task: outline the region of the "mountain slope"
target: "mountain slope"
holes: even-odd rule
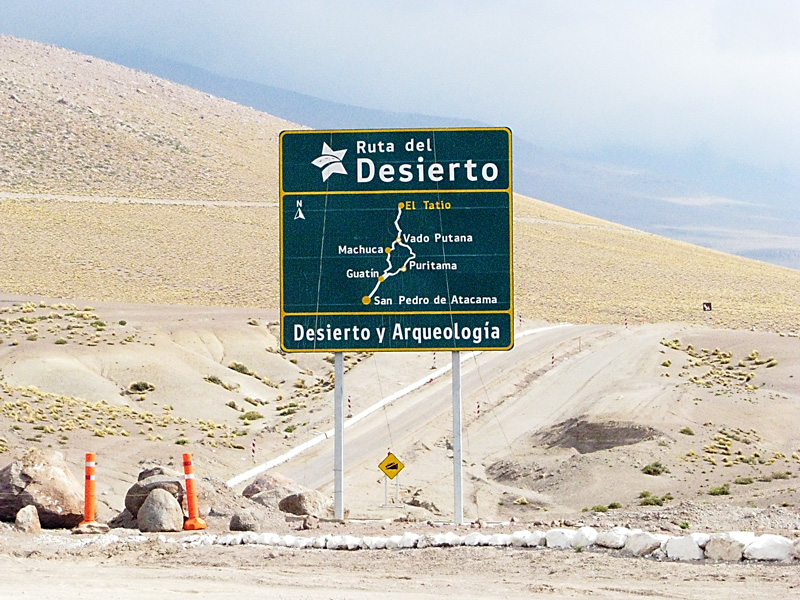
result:
[[[153,76],[78,53],[0,35],[0,117],[3,137],[0,143],[0,191],[71,194],[76,195],[260,201],[275,197],[274,183],[277,179],[277,135],[280,130],[297,126],[262,113]]]
[[[149,75],[66,50],[0,36],[0,242],[0,278],[4,291],[53,297],[149,303],[278,307],[277,136],[290,123]],[[574,322],[679,321],[745,328],[796,329],[800,320],[800,272],[735,257],[658,237],[515,195],[515,309],[526,318]],[[701,313],[702,302],[712,302],[712,314]]]

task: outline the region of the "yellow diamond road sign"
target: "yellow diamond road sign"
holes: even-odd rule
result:
[[[404,467],[404,465],[393,453],[389,453],[387,457],[378,465],[379,467],[389,479],[394,479]]]

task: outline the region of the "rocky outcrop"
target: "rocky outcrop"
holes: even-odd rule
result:
[[[83,519],[83,488],[72,474],[61,453],[45,449],[32,448],[23,457],[0,470],[0,520],[12,522],[21,508],[30,505],[35,506],[42,528],[71,528],[79,524]]]

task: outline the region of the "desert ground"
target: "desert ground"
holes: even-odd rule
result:
[[[798,337],[788,334],[713,329],[675,324],[569,325],[523,322],[519,330],[544,330],[518,339],[512,352],[483,354],[464,361],[465,526],[453,526],[450,378],[445,374],[345,430],[347,523],[324,520],[314,535],[388,535],[438,532],[501,531],[587,525],[600,529],[623,525],[661,533],[747,531],[794,536],[800,525],[796,484],[800,438],[793,424],[798,420]],[[250,441],[256,440],[258,465],[332,428],[331,364],[324,355],[282,355],[275,350],[275,314],[265,310],[95,303],[92,307],[15,296],[2,298],[3,320],[39,316],[36,340],[23,337],[25,330],[6,332],[0,349],[4,407],[2,436],[8,443],[0,467],[34,444],[59,448],[79,477],[86,450],[98,454],[98,518],[106,523],[122,510],[125,492],[143,466],[158,464],[179,468],[182,451],[193,451],[198,476],[224,481],[253,468]],[[30,537],[4,525],[1,568],[6,574],[47,573],[35,584],[51,598],[80,596],[83,587],[119,598],[160,591],[226,597],[233,592],[306,598],[365,597],[379,592],[392,597],[620,596],[628,594],[683,598],[723,592],[727,597],[790,596],[800,579],[793,565],[742,563],[679,564],[588,551],[508,548],[438,548],[355,552],[242,546],[193,548],[152,538],[141,544],[78,541],[65,530]],[[348,355],[345,387],[354,415],[447,364],[451,356],[428,353]],[[332,439],[274,469],[305,485],[332,493]],[[388,448],[404,461],[399,503],[384,504],[384,486],[377,466]],[[276,513],[267,522],[274,533],[299,534],[299,521]],[[203,506],[211,533],[227,533],[230,516]],[[11,598],[34,592],[27,577],[9,577]],[[255,400],[264,418],[243,422],[240,411],[256,407],[243,399]],[[277,387],[228,367],[233,362],[244,364]],[[643,491],[667,500],[660,506],[640,506]],[[132,395],[131,382],[148,381],[154,390]],[[643,468],[658,461],[666,469],[658,476],[644,474]],[[296,402],[297,412],[283,416],[275,408]],[[731,494],[716,496],[708,492],[727,485]],[[207,381],[214,374],[232,390]],[[13,409],[35,418],[15,420]],[[123,538],[139,532],[111,530]],[[55,421],[53,406],[64,406]],[[88,408],[91,419],[77,418]]]
[[[84,453],[97,452],[98,520],[107,524],[123,510],[125,493],[142,469],[156,464],[179,470],[183,452],[193,452],[198,482],[216,487],[310,440],[327,439],[270,470],[328,495],[332,494],[333,355],[283,353],[279,341],[277,139],[281,129],[301,126],[132,70],[62,49],[0,36],[0,300],[0,469],[36,446],[61,451],[75,477],[82,481]],[[454,526],[450,374],[451,353],[347,353],[344,385],[352,424],[345,435],[345,523],[323,519],[314,535],[394,535],[580,527],[623,526],[672,535],[737,531],[778,534],[794,540],[800,531],[800,380],[800,272],[679,243],[514,195],[514,279],[517,340],[513,351],[463,355],[464,477],[465,526]],[[413,598],[597,597],[730,598],[797,597],[798,564],[678,562],[596,551],[475,547],[340,551],[251,546],[188,546],[183,532],[145,536],[125,527],[89,537],[54,529],[32,536],[0,522],[0,598],[170,597]],[[228,489],[227,504],[205,498],[200,507],[212,534],[224,535],[247,480]],[[387,501],[379,463],[389,450],[406,465]],[[265,531],[298,535],[299,522],[272,508],[263,514]],[[423,384],[359,421],[357,415],[416,382]]]

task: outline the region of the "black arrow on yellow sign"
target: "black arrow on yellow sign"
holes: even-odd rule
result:
[[[379,469],[390,479],[394,479],[404,467],[403,463],[393,454],[389,453],[387,457],[378,465]]]

